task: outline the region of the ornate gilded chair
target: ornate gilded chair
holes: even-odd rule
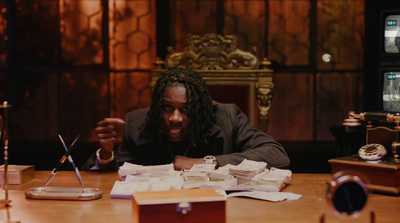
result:
[[[243,51],[237,48],[237,40],[234,36],[228,35],[224,36],[215,34],[207,34],[203,36],[195,35],[189,36],[186,48],[180,52],[175,52],[172,47],[168,47],[168,53],[164,62],[159,57],[155,63],[156,68],[152,70],[152,87],[161,74],[166,68],[179,67],[189,67],[193,68],[201,75],[208,85],[210,93],[213,99],[219,102],[230,103],[235,103],[240,107],[243,112],[247,114],[251,123],[267,133],[268,131],[268,122],[272,96],[273,80],[272,70],[268,68],[270,62],[266,58],[260,62],[255,55],[255,48],[250,52]]]

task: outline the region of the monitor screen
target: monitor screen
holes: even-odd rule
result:
[[[400,15],[388,15],[385,20],[384,41],[384,49],[386,53],[400,53]]]
[[[390,72],[385,72],[383,78],[383,106],[383,110],[389,112],[400,112],[400,71],[392,72],[394,71]]]

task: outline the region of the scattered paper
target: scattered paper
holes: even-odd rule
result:
[[[274,168],[266,168],[267,163],[248,160],[245,160],[237,166],[231,164],[215,169],[215,164],[196,164],[191,169],[183,171],[174,171],[173,164],[149,166],[145,166],[128,163],[124,163],[120,168],[118,172],[123,181],[116,181],[112,189],[111,194],[111,198],[120,198],[131,199],[134,192],[143,191],[153,191],[176,190],[194,188],[211,188],[220,191],[234,192],[227,195],[230,197],[236,196],[253,198],[275,202],[285,200],[294,200],[299,199],[302,195],[284,192],[280,192],[286,182],[290,180],[293,173],[289,170]]]
[[[149,183],[144,182],[140,183],[127,182],[123,181],[115,181],[114,185],[110,193],[111,198],[127,199],[131,199],[133,192],[142,191],[147,191],[149,188]]]
[[[288,192],[273,192],[253,191],[247,191],[245,192],[237,192],[228,194],[228,197],[246,197],[264,200],[268,201],[277,202],[285,200],[298,200],[302,195],[292,193]]]

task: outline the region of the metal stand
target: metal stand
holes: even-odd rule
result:
[[[98,199],[102,197],[102,190],[95,188],[85,188],[80,174],[78,169],[75,164],[70,154],[79,136],[77,136],[68,149],[66,145],[60,134],[59,137],[66,152],[51,173],[44,187],[38,187],[29,189],[25,193],[26,198],[31,199],[39,199],[62,200],[93,200]],[[81,188],[75,187],[47,187],[67,158],[75,170],[75,173],[82,187]]]
[[[357,175],[354,175],[349,171],[336,172],[336,173],[332,175],[332,179],[327,185],[326,197],[329,204],[329,208],[334,214],[338,216],[351,218],[353,222],[361,222],[356,219],[359,218],[362,211],[366,209],[368,198],[368,192],[367,185],[363,178]],[[321,223],[326,223],[327,213],[328,213],[325,209],[320,216],[319,221]],[[369,211],[369,219],[370,223],[375,223],[375,215],[374,211]],[[347,220],[344,222],[348,222]]]
[[[375,219],[376,219],[375,216],[375,212],[371,211],[370,212],[370,223],[374,223],[376,222]],[[322,214],[321,214],[319,223],[326,223],[325,216],[326,214],[324,213]]]
[[[3,116],[0,115],[0,139],[2,136],[2,141],[4,145],[4,183],[3,188],[5,192],[5,198],[4,200],[0,200],[0,203],[5,207],[7,214],[7,219],[3,220],[0,221],[1,222],[14,223],[21,222],[19,221],[14,221],[10,220],[9,208],[10,206],[11,200],[9,200],[8,191],[8,145],[9,141],[8,134],[8,108],[12,107],[5,100],[1,106],[0,104],[0,108],[4,109]]]

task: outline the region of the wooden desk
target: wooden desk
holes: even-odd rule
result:
[[[65,201],[43,200],[31,200],[25,198],[25,191],[33,187],[39,187],[44,185],[50,173],[49,171],[36,171],[35,179],[25,184],[18,186],[10,186],[9,196],[12,201],[12,207],[8,209],[11,220],[18,220],[22,223],[35,222],[68,223],[72,222],[76,223],[101,222],[107,223],[116,222],[132,222],[132,210],[131,200],[111,199],[110,194],[114,181],[119,179],[117,172],[98,173],[94,172],[80,172],[86,187],[100,188],[103,192],[103,197],[97,200],[89,201]],[[292,179],[283,191],[296,193],[304,195],[299,200],[278,202],[276,203],[246,198],[227,198],[227,223],[274,222],[318,223],[321,212],[329,209],[325,199],[326,185],[330,178],[330,174],[294,174]],[[377,223],[392,223],[396,219],[400,219],[400,197],[376,194],[370,194],[366,210],[375,210]],[[81,187],[73,171],[59,171],[49,186],[58,186]],[[347,221],[350,222],[369,222],[368,211],[363,213],[357,221]],[[347,222],[333,214],[325,222]],[[6,209],[0,208],[0,220],[4,220],[7,215]],[[1,191],[0,197],[4,197],[4,191]]]

